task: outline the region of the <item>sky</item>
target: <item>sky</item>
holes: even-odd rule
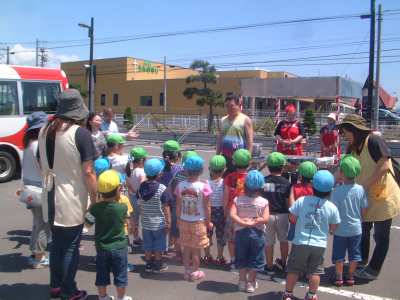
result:
[[[87,29],[78,27],[79,22],[90,23],[90,18],[94,16],[95,42],[101,42],[148,34],[176,32],[211,28],[333,16],[355,16],[350,18],[280,25],[272,25],[218,32],[181,35],[94,45],[94,58],[103,58],[129,56],[161,62],[165,55],[169,64],[188,66],[195,59],[204,59],[215,65],[218,70],[251,69],[260,69],[291,72],[299,76],[344,76],[363,83],[368,73],[369,29],[369,20],[356,17],[362,14],[369,14],[369,0],[338,0],[332,1],[310,0],[219,0],[187,1],[175,0],[163,1],[145,0],[87,1],[68,0],[4,0],[0,12],[0,48],[10,47],[15,54],[9,58],[12,64],[35,65],[35,39],[43,40],[42,46],[48,48],[49,66],[59,66],[60,62],[88,59],[89,53]],[[391,94],[400,98],[400,80],[398,75],[400,67],[400,0],[376,0],[376,4],[382,4],[383,10],[399,10],[394,12],[384,12],[382,27],[382,51],[381,84]],[[0,61],[5,62],[5,51],[0,51]]]

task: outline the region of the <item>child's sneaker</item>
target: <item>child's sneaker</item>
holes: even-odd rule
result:
[[[60,298],[61,296],[61,288],[50,288],[50,298]]]
[[[289,293],[285,291],[282,293],[282,298],[280,299],[285,300],[293,300],[294,298],[293,293]]]
[[[207,265],[212,264],[214,261],[213,257],[211,255],[208,255],[204,256],[202,259],[201,257],[201,262]]]
[[[275,272],[274,267],[271,268],[266,265],[265,264],[264,271],[267,275],[271,275],[275,274]]]
[[[246,291],[246,287],[247,285],[246,281],[239,281],[238,286],[238,290],[242,292],[245,292]]]
[[[217,265],[224,266],[226,263],[226,261],[224,257],[222,255],[221,257],[217,257],[215,261],[215,262]]]
[[[231,260],[229,264],[230,270],[232,271],[236,270],[235,261],[233,260]]]
[[[86,291],[84,290],[77,290],[75,294],[69,297],[63,297],[60,299],[65,300],[83,300],[87,299],[88,295]]]
[[[278,268],[280,271],[284,272],[285,271],[286,265],[284,264],[282,259],[277,258],[275,261],[275,265],[277,269]]]
[[[166,272],[164,271],[168,270],[168,265],[164,262],[155,262],[154,264],[153,271],[159,273]]]
[[[318,299],[317,295],[312,295],[314,296],[309,297],[307,293],[304,298],[304,300],[318,300]]]
[[[153,272],[153,263],[149,262],[147,262],[145,266],[145,272],[149,272],[147,273]]]
[[[44,257],[40,260],[38,260],[34,259],[30,260],[30,264],[33,269],[40,269],[47,268],[49,265],[49,259],[46,257]]]
[[[254,293],[256,288],[256,284],[255,283],[253,284],[252,282],[248,282],[246,286],[246,292],[249,293]]]
[[[133,272],[135,268],[133,264],[129,264],[128,262],[127,267],[127,271],[129,272]]]

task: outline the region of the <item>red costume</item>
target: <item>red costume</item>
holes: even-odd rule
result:
[[[278,125],[275,131],[275,136],[279,135],[283,140],[293,140],[300,136],[304,136],[304,131],[302,126],[300,122],[296,120],[292,121],[282,120]],[[282,153],[286,155],[303,155],[303,146],[300,139],[299,143],[288,145],[278,141],[277,146],[277,151]],[[286,113],[295,113],[295,109],[293,105],[288,105],[285,109]]]

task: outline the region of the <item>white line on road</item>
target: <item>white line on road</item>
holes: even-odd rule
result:
[[[400,230],[400,226],[396,226],[392,225],[391,228],[392,229]]]
[[[367,294],[355,292],[356,291],[351,291],[320,286],[317,291],[320,292],[343,297],[360,300],[396,300],[396,299]],[[281,285],[285,285],[287,283],[283,279],[280,283]]]

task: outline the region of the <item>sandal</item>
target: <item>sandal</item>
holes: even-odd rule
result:
[[[192,281],[195,281],[203,279],[205,276],[204,272],[199,270],[200,271],[194,271],[193,274],[192,272],[190,276]]]

